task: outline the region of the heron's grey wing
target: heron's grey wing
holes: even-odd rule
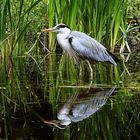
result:
[[[72,31],[70,35],[69,36],[69,41],[71,45],[71,46],[78,55],[82,57],[86,58],[90,60],[103,61],[107,61],[115,65],[117,65],[113,58],[112,57],[108,52],[106,48],[101,44],[94,39],[84,33],[77,31]]]

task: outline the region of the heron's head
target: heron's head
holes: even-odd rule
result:
[[[40,31],[45,32],[52,32],[65,33],[70,33],[71,31],[71,29],[66,25],[62,23],[60,24],[59,24],[51,28],[47,29],[43,29]]]

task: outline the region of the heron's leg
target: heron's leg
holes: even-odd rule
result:
[[[87,59],[86,61],[88,64],[90,72],[90,80],[92,83],[93,79],[93,70],[89,61]]]

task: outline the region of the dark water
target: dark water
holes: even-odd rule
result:
[[[120,140],[125,139],[129,140],[134,139],[140,139],[140,93],[140,84],[139,59],[135,59],[136,64],[132,61],[135,55],[131,55],[126,63],[121,62],[116,68],[108,64],[99,64],[93,65],[93,78],[92,82],[87,63],[82,62],[82,73],[67,56],[62,56],[51,54],[46,56],[37,56],[33,57],[29,55],[22,57],[7,58],[5,61],[1,61],[0,72],[1,113],[0,114],[0,139],[21,140],[88,140]]]

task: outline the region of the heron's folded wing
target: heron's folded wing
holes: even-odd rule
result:
[[[71,33],[69,37],[69,39],[71,46],[79,56],[84,57],[91,60],[102,61],[110,61],[112,63],[116,64],[112,57],[110,56],[105,47],[94,39],[84,33],[76,31],[75,31],[71,32]]]

